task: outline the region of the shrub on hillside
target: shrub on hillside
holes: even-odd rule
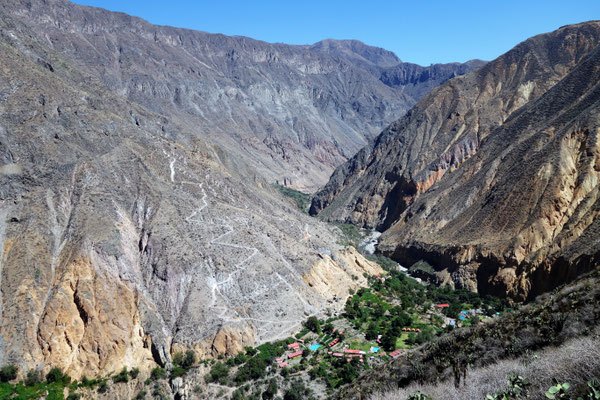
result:
[[[68,375],[63,373],[61,369],[58,367],[54,367],[47,373],[46,377],[46,381],[49,383],[53,383],[53,382],[65,384],[65,385],[70,383],[71,379]]]
[[[17,376],[18,368],[14,365],[8,365],[1,368],[0,369],[0,382],[4,383],[7,382],[14,380]]]
[[[152,369],[150,378],[151,380],[155,380],[164,379],[166,376],[166,372],[163,368],[159,367],[154,367],[156,368]]]
[[[266,373],[266,368],[268,364],[267,360],[264,359],[258,356],[255,356],[249,360],[243,365],[239,368],[235,376],[235,382],[239,384],[246,382],[250,380],[254,380],[259,379],[264,377]]]
[[[123,369],[117,374],[112,378],[114,383],[124,383],[128,382],[129,378],[129,374],[127,368],[128,367],[123,367]]]
[[[208,383],[212,382],[216,382],[221,384],[225,384],[229,375],[229,371],[230,371],[229,367],[221,362],[216,362],[211,368],[210,372],[206,375],[206,380]]]
[[[34,386],[42,380],[41,377],[40,371],[36,369],[32,369],[27,372],[24,382],[25,385],[29,387]]]

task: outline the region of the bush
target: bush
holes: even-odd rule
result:
[[[1,368],[0,369],[0,382],[5,383],[13,380],[16,379],[17,375],[18,369],[15,365],[8,365]]]
[[[92,386],[93,382],[93,381],[88,379],[87,376],[84,375],[81,379],[80,386],[84,387],[88,387]]]
[[[284,395],[284,400],[302,400],[310,397],[311,391],[305,387],[305,385],[300,381],[294,381]]]
[[[191,350],[186,350],[185,354],[180,352],[176,353],[173,357],[173,364],[182,368],[187,371],[190,368],[196,363],[196,358],[195,353]]]
[[[139,372],[139,368],[136,367],[129,371],[129,374],[132,379],[136,379],[138,377],[140,370]]]
[[[265,374],[265,370],[268,364],[266,360],[260,357],[253,357],[251,359],[238,369],[238,371],[235,377],[235,381],[238,383],[242,383],[250,380],[254,380],[262,378]]]
[[[246,398],[245,394],[244,393],[241,389],[241,388],[235,390],[232,395],[231,400],[245,400]]]
[[[407,400],[430,400],[430,397],[422,393],[417,391],[410,394],[407,398]]]
[[[280,356],[284,353],[284,349],[283,344],[286,342],[280,342],[272,343],[268,342],[261,345],[257,348],[260,352],[257,357],[265,360],[270,362],[275,358]]]
[[[187,370],[177,365],[174,365],[171,372],[171,378],[175,378],[183,376],[186,374]]]
[[[123,367],[123,369],[117,375],[113,376],[113,382],[118,383],[124,383],[128,382],[129,378],[129,376],[128,371],[126,367]]]
[[[246,353],[248,356],[252,356],[256,354],[257,352],[257,350],[255,348],[248,346],[246,347],[245,348]]]
[[[143,400],[146,396],[147,392],[144,390],[142,390],[138,392],[135,398],[137,400]]]
[[[567,394],[567,392],[570,388],[570,384],[566,382],[561,384],[557,382],[556,383],[556,384],[550,387],[546,393],[545,394],[548,399],[566,399],[570,397]]]
[[[32,369],[27,372],[24,382],[25,385],[30,387],[34,386],[40,382],[41,382],[41,376],[40,371],[39,371],[35,369]]]
[[[191,350],[187,350],[185,354],[185,356],[181,365],[184,368],[188,369],[192,367],[196,362],[196,358],[195,353]]]
[[[316,316],[310,316],[303,324],[306,328],[315,333],[320,333],[321,329],[319,321]]]
[[[221,362],[216,362],[218,363],[213,364],[209,373],[207,376],[207,382],[217,382],[222,384],[226,383],[230,371],[229,367]]]
[[[262,394],[262,398],[265,400],[269,400],[274,398],[277,393],[279,388],[278,387],[277,381],[275,378],[271,378],[273,379],[270,379],[269,383],[266,389]]]
[[[163,379],[166,377],[166,373],[164,369],[160,367],[155,367],[157,368],[152,369],[151,374],[151,380],[156,380]]]
[[[242,353],[240,353],[235,356],[235,357],[228,359],[227,364],[231,366],[238,365],[240,365],[244,363],[248,360],[248,356]]]
[[[184,356],[183,353],[179,352],[178,352],[174,354],[172,360],[173,365],[181,365]]]
[[[49,384],[54,382],[66,384],[70,383],[70,378],[67,374],[63,374],[62,370],[58,367],[54,367],[48,372],[46,376],[46,380]]]
[[[108,385],[106,381],[102,381],[99,385],[97,391],[100,393],[106,393],[108,390]]]
[[[67,400],[78,400],[82,397],[81,396],[79,393],[73,392],[68,394]]]
[[[281,185],[275,184],[274,187],[278,190],[284,195],[292,199],[296,204],[299,209],[304,212],[307,213],[309,207],[311,202],[312,196],[306,193],[301,192]]]

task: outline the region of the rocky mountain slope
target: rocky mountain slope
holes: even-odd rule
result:
[[[376,273],[380,268],[355,252],[336,245],[337,236],[331,228],[299,212],[238,156],[200,137],[185,120],[152,111],[120,95],[88,71],[62,56],[20,21],[0,11],[0,365],[15,364],[22,370],[58,366],[75,378],[108,374],[125,366],[146,369],[169,360],[173,351],[193,348],[198,356],[231,354],[246,346],[286,336],[297,328],[307,315],[344,306],[339,299],[366,282],[362,273]],[[320,276],[318,289],[310,287],[306,282]],[[321,273],[324,268],[336,274]]]
[[[401,119],[390,125],[376,140],[335,171],[327,185],[314,198],[310,211],[325,219],[347,221],[385,231],[380,249],[403,263],[410,264],[423,258],[437,269],[438,281],[523,300],[549,289],[598,263],[599,252],[598,233],[600,150],[598,140],[600,121],[600,22],[588,22],[534,37],[476,71],[449,81],[426,96]]]
[[[355,41],[326,40],[313,45],[299,46],[267,43],[243,37],[233,37],[162,26],[154,26],[141,19],[100,9],[75,5],[64,0],[35,1],[7,0],[0,3],[0,9],[26,24],[45,46],[60,53],[62,57],[100,80],[112,90],[150,110],[180,121],[187,128],[186,135],[172,133],[176,140],[191,149],[197,137],[207,138],[251,167],[252,171],[268,180],[308,191],[315,190],[326,182],[334,168],[353,155],[386,126],[401,116],[431,88],[455,75],[467,72],[478,66],[480,62],[423,67],[402,63],[393,53]],[[404,68],[413,71],[404,75]]]

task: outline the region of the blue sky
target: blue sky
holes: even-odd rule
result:
[[[493,0],[461,1],[343,0],[300,1],[232,0],[168,0],[74,0],[75,3],[97,6],[138,16],[155,24],[168,25],[231,35],[241,35],[267,41],[295,44],[310,44],[326,38],[355,39],[393,51],[404,61],[427,65],[438,62],[464,61],[475,58],[491,60],[533,35],[554,30],[563,25],[600,18],[600,0]]]

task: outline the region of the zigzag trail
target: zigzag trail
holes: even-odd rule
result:
[[[225,306],[216,306],[217,300],[217,293],[229,306],[229,302],[219,288],[231,282],[234,275],[241,273],[249,266],[248,262],[260,252],[256,247],[250,247],[224,242],[223,239],[232,234],[239,231],[235,229],[230,222],[216,223],[205,220],[204,210],[209,207],[208,196],[202,182],[187,180],[176,181],[176,174],[181,173],[185,176],[187,172],[181,169],[176,169],[177,159],[170,156],[163,150],[164,155],[169,159],[170,180],[175,184],[198,186],[202,193],[201,201],[202,205],[184,219],[190,223],[200,223],[204,226],[210,225],[225,228],[225,232],[207,242],[212,245],[222,246],[251,252],[248,256],[234,265],[234,270],[228,273],[226,278],[218,282],[212,270],[209,284],[211,291],[211,302],[208,308],[220,309],[220,313],[216,317],[224,322],[237,323],[244,321],[258,322],[264,324],[260,327],[264,329],[265,325],[275,324],[279,325],[286,324],[283,328],[274,334],[267,340],[275,340],[284,337],[289,330],[301,324],[301,319],[284,320],[280,319],[274,320],[245,317],[240,316],[233,306],[229,307]],[[314,307],[307,303],[292,285],[279,274],[275,273],[279,281],[268,288],[254,294],[255,297],[267,290],[271,291],[282,284],[294,292],[306,309],[315,311]],[[294,270],[284,258],[280,256],[286,268],[295,274]],[[232,312],[237,315],[233,318],[227,316],[228,312]]]

